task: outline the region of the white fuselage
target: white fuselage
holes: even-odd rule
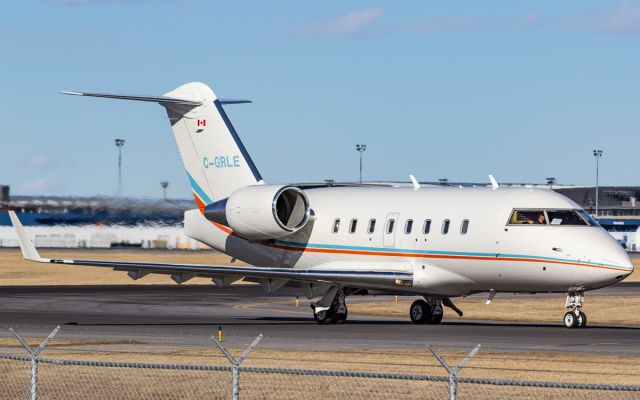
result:
[[[482,188],[426,187],[415,190],[410,187],[325,187],[305,190],[314,216],[302,230],[279,240],[252,242],[233,234],[229,228],[210,222],[196,209],[185,214],[185,230],[188,235],[234,257],[255,265],[269,267],[355,269],[414,272],[413,286],[391,288],[390,292],[451,296],[457,296],[493,290],[497,292],[565,292],[571,289],[591,290],[620,281],[634,270],[627,254],[605,230],[598,226],[532,225],[510,225],[509,219],[514,209],[576,210],[579,206],[567,198],[550,190],[526,188]],[[425,220],[431,220],[429,233],[423,233]],[[369,233],[369,222],[376,219],[374,232]],[[449,220],[448,234],[443,233],[444,220]],[[413,221],[411,232],[407,233],[406,226],[408,219]],[[468,220],[467,232],[462,234],[462,222]],[[395,221],[392,233],[388,230],[390,218]],[[335,226],[337,218],[340,222],[336,233]],[[358,221],[353,229],[352,220]]]

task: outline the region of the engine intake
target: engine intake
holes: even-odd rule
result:
[[[205,209],[204,214],[207,219],[228,226],[239,235],[253,240],[274,239],[286,236],[296,232],[304,227],[309,220],[310,210],[308,199],[303,191],[297,187],[273,185],[256,185],[238,189],[227,198],[209,205]]]

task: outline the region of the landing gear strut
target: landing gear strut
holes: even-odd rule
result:
[[[438,297],[425,296],[425,300],[417,300],[410,306],[410,317],[412,322],[416,324],[439,324],[442,320],[443,316],[442,299]]]
[[[316,323],[321,325],[332,324],[343,324],[347,319],[348,312],[345,301],[344,289],[339,289],[335,291],[335,295],[329,307],[322,307],[320,303],[323,303],[324,298],[314,305],[311,306],[314,312],[314,319]],[[317,309],[321,309],[318,312]]]
[[[567,295],[566,307],[569,311],[564,315],[563,322],[565,327],[570,329],[577,328],[584,328],[587,324],[587,317],[585,313],[581,311],[582,304],[584,299],[584,291],[576,290],[570,290]]]

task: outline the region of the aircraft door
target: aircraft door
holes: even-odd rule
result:
[[[395,236],[398,226],[399,213],[389,213],[386,218],[385,223],[383,229],[383,245],[386,247],[395,247]]]

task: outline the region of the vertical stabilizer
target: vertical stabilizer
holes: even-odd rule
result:
[[[197,101],[202,104],[196,106],[182,104],[160,102],[167,110],[175,138],[193,190],[198,206],[202,209],[208,204],[227,197],[238,188],[261,183],[262,179],[254,164],[216,96],[207,85],[200,83],[188,83],[164,95],[166,97]]]
[[[160,103],[167,111],[174,135],[198,206],[202,211],[209,204],[227,197],[236,190],[243,187],[263,183],[260,175],[224,110],[221,104],[238,104],[250,102],[246,100],[219,100],[212,90],[204,83],[192,82],[181,86],[162,96],[146,96],[106,93],[72,92],[68,91],[60,92],[69,95]]]

